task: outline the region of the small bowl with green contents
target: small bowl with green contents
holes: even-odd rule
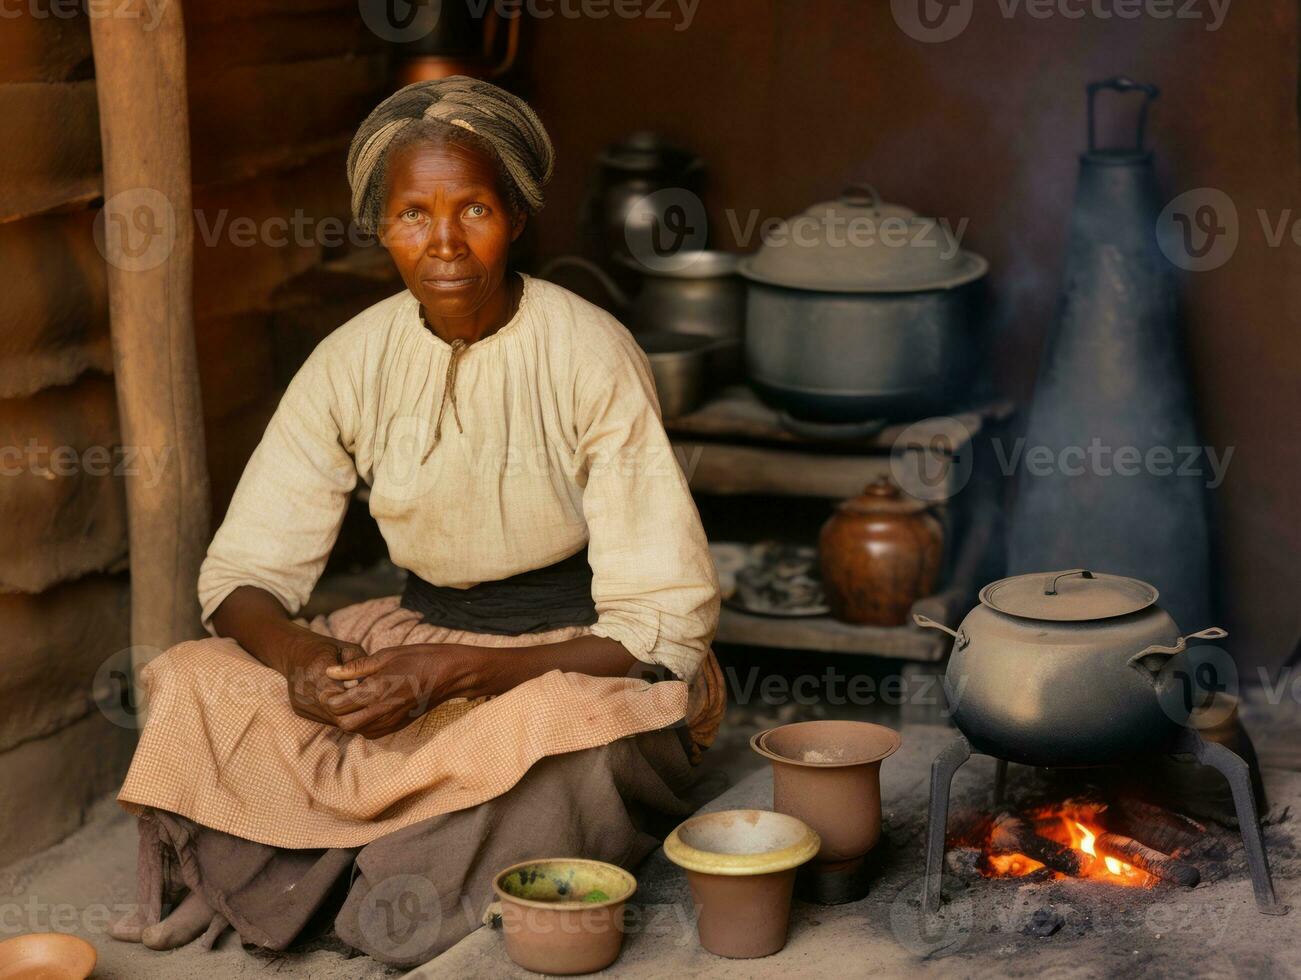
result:
[[[612,964],[620,953],[623,937],[625,904],[636,890],[636,879],[626,871],[606,862],[576,858],[556,858],[525,861],[498,872],[492,884],[501,906],[502,926],[507,954],[519,966],[538,973],[568,975],[595,972]]]

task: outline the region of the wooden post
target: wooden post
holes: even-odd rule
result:
[[[131,628],[134,672],[170,645],[202,634],[195,586],[209,534],[210,504],[192,311],[193,238],[185,44],[180,0],[164,0],[163,5],[127,3],[90,17],[103,157],[105,207],[97,227],[108,270],[111,329],[122,444],[135,460],[150,452],[161,466],[129,468],[126,476],[132,605]]]

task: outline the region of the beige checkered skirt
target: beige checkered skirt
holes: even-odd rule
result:
[[[505,793],[541,758],[599,746],[625,737],[677,725],[685,729],[695,753],[712,742],[725,706],[722,677],[712,653],[692,686],[674,680],[655,682],[550,671],[494,698],[444,703],[397,733],[372,741],[296,716],[289,706],[283,676],[258,662],[233,640],[212,638],[177,644],[145,668],[145,725],[119,800],[132,813],[154,808],[179,814],[202,825],[260,843],[289,848],[356,847],[431,817],[472,807]],[[400,644],[452,643],[504,648],[556,642],[585,634],[588,627],[568,627],[543,633],[509,636],[468,633],[429,625],[392,597],[352,605],[309,624],[313,630],[361,645],[369,652]]]

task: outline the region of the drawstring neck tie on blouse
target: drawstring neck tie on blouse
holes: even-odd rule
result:
[[[432,441],[421,460],[423,466],[440,440],[443,417],[449,399],[452,406],[455,421],[459,432],[463,432],[458,410],[456,390],[455,390],[460,356],[469,346],[464,339],[456,338],[450,344],[451,352],[446,373],[443,392]]]

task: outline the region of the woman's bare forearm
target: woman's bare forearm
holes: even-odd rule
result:
[[[586,635],[563,641],[520,648],[491,648],[463,645],[452,645],[447,648],[456,656],[463,656],[471,666],[467,673],[468,690],[463,696],[473,697],[501,694],[526,681],[555,669],[604,677],[638,676],[637,668],[644,665],[630,654],[622,644],[610,638]]]
[[[240,586],[230,593],[213,614],[212,623],[218,635],[234,639],[249,653],[264,664],[284,674],[296,665],[297,655],[316,634],[293,622],[286,610],[271,593],[253,586]]]

